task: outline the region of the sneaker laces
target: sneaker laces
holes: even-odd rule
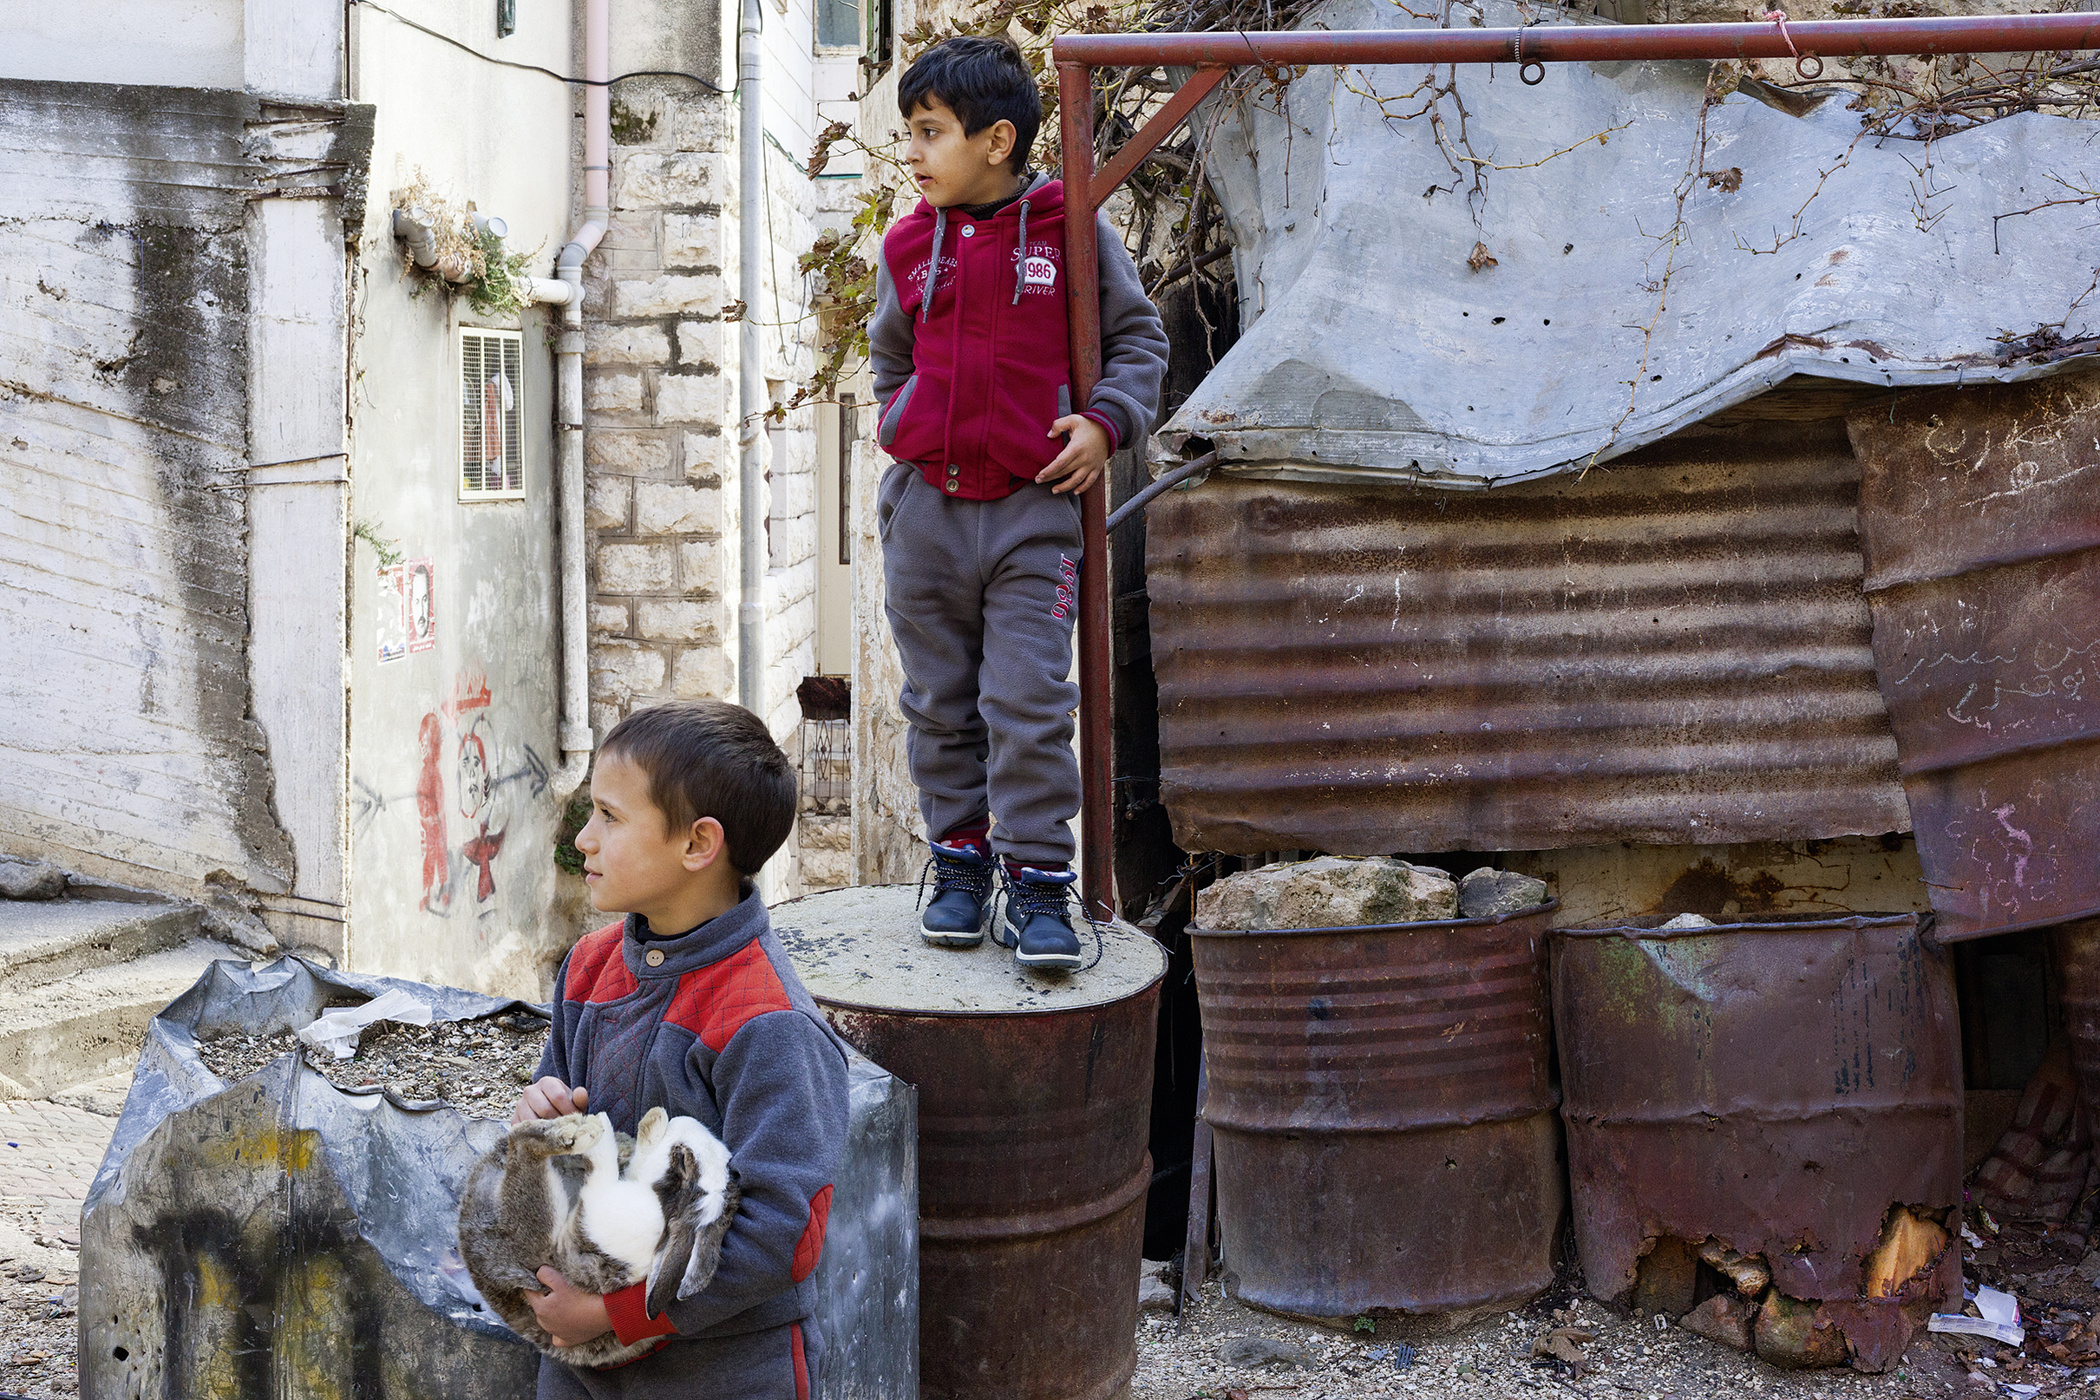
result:
[[[1025,874],[1015,874],[1010,871],[1006,873],[1004,897],[1010,913],[1018,911],[1020,923],[1025,924],[1027,918],[1039,913],[1069,919],[1074,879],[1031,879]],[[1087,971],[1099,964],[1105,952],[1101,923],[1094,918],[1082,898],[1078,903],[1080,916],[1092,932],[1095,945],[1093,960],[1074,971]]]
[[[980,857],[975,864],[945,852],[953,848],[946,848],[935,843],[919,879],[916,908],[923,908],[927,898],[926,888],[929,877],[934,879],[933,895],[936,899],[946,890],[957,889],[968,893],[982,904],[991,900],[993,885],[993,861]]]

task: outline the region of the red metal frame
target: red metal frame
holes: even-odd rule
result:
[[[1523,64],[1595,60],[1728,59],[2089,50],[2100,47],[2100,13],[2059,14],[1716,24],[1548,25],[1511,29],[1242,32],[1076,35],[1055,39],[1062,139],[1071,358],[1079,402],[1087,401],[1101,374],[1096,212],[1104,200],[1233,68],[1245,65],[1514,63],[1521,49]],[[1104,919],[1113,913],[1111,680],[1111,612],[1107,589],[1106,485],[1081,494],[1083,545],[1079,621],[1083,898],[1090,914]],[[1194,66],[1199,71],[1097,172],[1094,159],[1092,75],[1095,66]]]

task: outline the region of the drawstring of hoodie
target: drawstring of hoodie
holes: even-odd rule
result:
[[[1016,260],[1016,282],[1011,304],[1018,304],[1025,286],[1025,272],[1027,260],[1027,228],[1029,208],[1029,199],[1023,196],[1019,208],[1019,230]]]
[[[935,210],[935,221],[932,254],[926,283],[924,287],[918,317],[921,322],[926,322],[938,281],[940,259],[946,223],[946,208],[937,206]]]

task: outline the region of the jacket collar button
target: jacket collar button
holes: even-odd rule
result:
[[[661,966],[665,960],[665,956],[662,950],[651,948],[644,953],[644,962],[652,968]]]
[[[960,230],[961,235],[965,237],[969,237],[974,235],[974,226],[966,224]]]

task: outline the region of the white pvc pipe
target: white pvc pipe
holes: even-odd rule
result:
[[[602,239],[609,220],[610,125],[609,75],[610,0],[585,0],[585,150],[583,220],[557,258],[557,281],[531,279],[533,299],[563,305],[562,329],[556,341],[558,418],[558,509],[561,634],[561,765],[551,779],[556,802],[565,804],[584,783],[596,742],[589,722],[589,643],[584,441],[582,275],[584,261]]]
[[[739,702],[764,720],[764,501],[760,436],[761,415],[766,407],[760,312],[762,285],[763,118],[760,82],[760,0],[743,0],[740,30],[739,80],[740,128],[739,227],[740,238],[739,297],[745,310],[740,324],[739,442],[741,582],[739,616]]]

